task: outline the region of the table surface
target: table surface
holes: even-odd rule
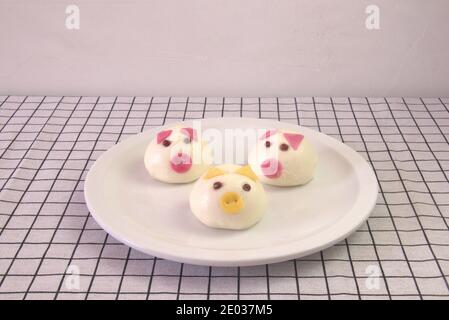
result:
[[[449,98],[286,98],[182,98],[142,97],[72,97],[0,96],[0,299],[268,299],[449,299],[449,185],[448,181],[449,163]],[[375,169],[380,189],[377,204],[369,220],[349,238],[326,250],[304,258],[255,267],[227,268],[196,266],[168,261],[135,251],[107,235],[90,216],[83,197],[83,184],[87,171],[99,155],[118,142],[146,129],[185,119],[238,116],[275,119],[307,126],[337,138],[359,152]]]

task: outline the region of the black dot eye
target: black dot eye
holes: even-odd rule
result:
[[[280,150],[282,151],[286,151],[290,148],[289,147],[287,144],[283,143],[280,145]]]
[[[248,192],[249,191],[251,190],[251,186],[247,183],[245,183],[242,187],[243,190]]]
[[[265,147],[268,148],[271,146],[271,142],[267,140],[265,143]]]
[[[221,182],[218,181],[213,184],[213,188],[216,190],[221,188],[223,185]]]
[[[188,138],[185,138],[184,141],[185,144],[190,144],[191,142],[192,141]]]
[[[163,143],[163,146],[167,147],[171,145],[171,141],[167,140],[163,140],[162,145]]]

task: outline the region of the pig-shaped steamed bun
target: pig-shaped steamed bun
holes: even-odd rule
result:
[[[297,132],[278,130],[268,131],[261,137],[249,156],[249,162],[253,170],[262,182],[268,184],[278,186],[289,186],[302,185],[308,183],[313,177],[318,158],[314,149],[304,136]]]
[[[224,166],[212,167],[195,183],[190,195],[190,207],[192,212],[201,222],[210,227],[217,228],[240,230],[248,228],[258,222],[262,217],[266,209],[266,195],[263,187],[254,173],[249,166],[223,165]]]
[[[202,142],[193,128],[187,127],[176,127],[158,132],[156,136],[149,145],[146,150],[144,158],[145,167],[151,176],[160,181],[171,183],[185,183],[194,181],[206,171],[211,160],[211,154],[207,144]]]

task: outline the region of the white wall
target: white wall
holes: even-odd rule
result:
[[[313,0],[117,0],[109,1],[97,0],[47,1],[0,0],[0,94],[93,95],[268,96],[272,95],[363,96],[449,96],[449,0],[443,0]],[[68,4],[77,4],[81,11],[80,31],[68,30],[65,26],[65,9]],[[380,30],[370,31],[365,28],[365,7],[373,3],[380,7]]]

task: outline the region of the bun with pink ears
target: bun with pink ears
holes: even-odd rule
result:
[[[268,130],[260,137],[258,142],[249,155],[249,163],[252,169],[263,183],[278,186],[293,186],[305,184],[312,180],[314,174],[318,159],[317,155],[313,147],[301,133],[281,130]]]
[[[186,183],[191,182],[199,178],[207,169],[212,160],[211,151],[207,144],[202,142],[198,136],[196,130],[190,127],[176,127],[160,131],[148,146],[145,153],[144,160],[145,166],[150,175],[154,178],[161,181],[171,183]]]

